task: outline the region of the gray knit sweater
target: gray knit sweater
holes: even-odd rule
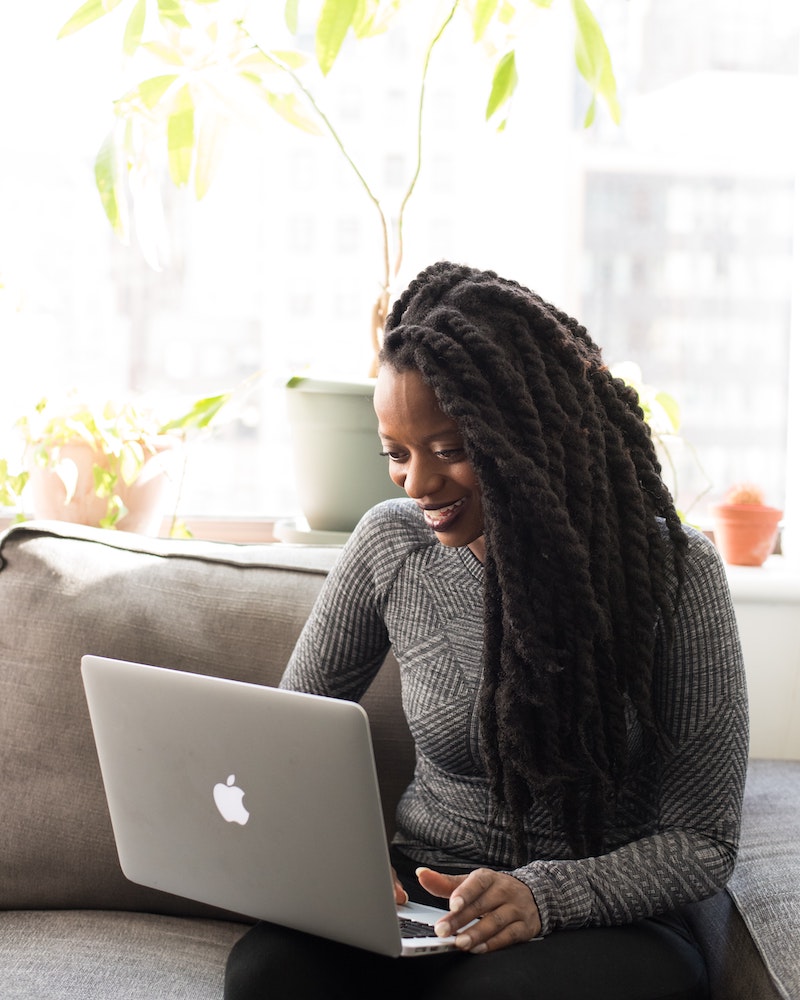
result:
[[[382,503],[364,516],[326,582],[285,673],[281,686],[352,700],[360,700],[391,646],[400,665],[404,709],[416,746],[416,773],[398,808],[396,845],[424,865],[485,865],[510,871],[532,889],[545,933],[567,927],[631,922],[710,895],[725,885],[735,860],[747,753],[746,692],[735,620],[723,568],[711,542],[689,528],[689,556],[680,612],[669,660],[662,651],[656,674],[658,707],[670,744],[656,764],[644,762],[636,724],[629,727],[633,766],[606,837],[607,852],[599,857],[575,859],[544,808],[533,807],[525,825],[532,848],[529,864],[514,869],[510,834],[503,817],[493,810],[479,744],[478,698],[481,675],[483,566],[468,549],[447,548],[438,542],[411,500]]]

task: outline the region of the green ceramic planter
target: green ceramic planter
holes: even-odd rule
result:
[[[376,417],[373,407],[374,379],[350,382],[297,377],[289,382],[286,393],[295,462],[295,478],[301,509],[312,531],[350,532],[367,509],[384,499],[405,495],[389,478],[386,459],[381,456]]]

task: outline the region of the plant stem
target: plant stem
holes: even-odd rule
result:
[[[449,12],[438,31],[431,41],[425,54],[419,97],[417,117],[417,145],[416,168],[408,188],[401,202],[397,222],[397,251],[392,278],[396,278],[401,268],[404,248],[403,231],[404,214],[408,202],[412,195],[421,171],[422,157],[422,143],[424,102],[427,78],[431,56],[434,48],[441,38],[454,16],[456,11],[460,4],[460,0],[455,0]]]
[[[701,474],[705,480],[705,485],[700,491],[692,500],[686,510],[686,515],[692,509],[709,493],[713,486],[713,483],[701,461],[697,450],[691,442],[684,442],[690,452],[695,463]]]
[[[424,107],[427,78],[433,50],[442,37],[460,4],[461,0],[454,0],[452,7],[426,49],[421,80],[417,113],[416,136],[416,161],[414,173],[400,204],[396,227],[396,250],[393,268],[390,254],[392,229],[383,206],[350,154],[339,134],[312,94],[292,68],[278,56],[264,49],[248,30],[243,21],[237,23],[263,57],[287,75],[306,100],[335,143],[379,214],[382,240],[383,274],[379,295],[372,308],[370,333],[373,358],[369,373],[373,377],[377,372],[377,360],[388,310],[391,287],[401,268],[404,250],[403,227],[406,207],[414,191],[421,172]]]
[[[388,299],[391,275],[390,268],[390,228],[384,209],[347,149],[339,134],[312,94],[290,66],[273,53],[264,49],[250,33],[242,21],[238,25],[248,36],[257,50],[270,62],[289,76],[295,86],[303,95],[332,138],[354,173],[363,189],[378,212],[382,236],[383,276],[381,291],[376,307],[379,313],[386,311],[380,306],[385,295]]]

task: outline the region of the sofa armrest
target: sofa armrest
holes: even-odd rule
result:
[[[726,891],[685,908],[686,916],[703,949],[709,973],[712,1000],[792,1000],[800,996],[800,761],[750,760],[744,798],[740,848],[735,869]]]
[[[800,761],[782,760],[750,760],[744,798],[740,850],[728,890],[781,997],[800,998]]]

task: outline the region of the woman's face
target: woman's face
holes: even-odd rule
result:
[[[418,503],[428,524],[442,544],[455,547],[468,546],[479,559],[484,560],[483,513],[479,484],[465,453],[462,436],[455,422],[441,411],[433,391],[415,370],[399,372],[384,364],[379,371],[374,399],[384,453],[388,456],[390,478]]]

